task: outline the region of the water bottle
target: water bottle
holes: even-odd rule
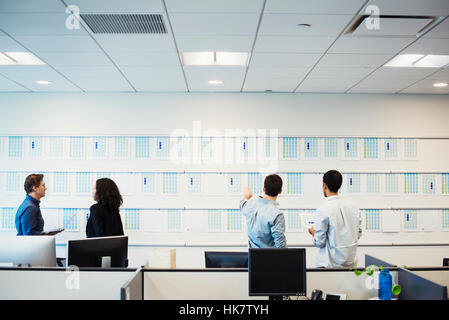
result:
[[[379,283],[378,296],[380,300],[391,300],[392,298],[392,277],[388,269],[385,269],[380,272],[379,277]]]

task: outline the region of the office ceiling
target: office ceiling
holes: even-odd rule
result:
[[[435,88],[434,82],[449,82],[449,66],[438,68],[390,68],[382,66],[397,54],[434,54],[449,55],[449,0],[265,0],[25,0],[0,0],[0,52],[22,51],[31,52],[46,64],[36,66],[20,65],[0,65],[0,92],[263,92],[267,91],[297,93],[307,92],[330,93],[384,93],[449,94],[449,87]],[[90,14],[161,14],[167,30],[164,34],[93,33],[83,16]],[[182,66],[180,53],[195,51],[249,52],[250,56],[248,66]],[[380,20],[380,29],[369,30],[363,22],[352,33],[343,34],[359,15],[369,14],[373,4],[382,16],[411,16],[401,20],[385,17]],[[70,13],[66,13],[67,6],[80,8],[80,28],[70,29],[65,25]],[[208,80],[222,80],[222,85],[209,85]],[[52,81],[49,85],[36,84],[37,79]],[[412,16],[423,16],[427,19],[416,19]],[[422,34],[415,34],[426,25]],[[309,28],[297,24],[310,24]]]

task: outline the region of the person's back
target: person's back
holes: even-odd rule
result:
[[[88,221],[86,227],[86,237],[98,237],[115,236],[124,235],[122,221],[119,213],[110,212],[110,211],[101,205],[97,203],[90,207],[90,213]]]

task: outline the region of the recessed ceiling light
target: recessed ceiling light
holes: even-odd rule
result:
[[[209,84],[218,85],[219,85],[223,84],[223,81],[219,80],[212,80],[208,81]]]
[[[434,83],[433,86],[436,87],[444,87],[448,86],[448,83],[444,83],[443,82],[439,83]]]
[[[47,85],[52,83],[51,81],[43,80],[37,80],[36,83],[42,85]]]
[[[449,64],[449,55],[433,55],[411,54],[402,54],[404,55],[399,55],[395,57],[385,64],[385,67],[420,67],[437,68],[442,67]]]
[[[45,63],[41,61],[41,60],[31,53],[27,52],[5,52],[0,54],[0,65],[44,65]]]
[[[181,53],[183,65],[186,66],[208,66],[212,65],[223,66],[246,66],[248,61],[249,54],[246,52],[185,52]]]

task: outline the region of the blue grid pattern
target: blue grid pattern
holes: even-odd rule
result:
[[[4,230],[14,230],[15,228],[15,212],[14,208],[3,208],[2,211],[2,221],[1,228]]]
[[[243,227],[242,220],[242,216],[240,210],[236,209],[228,209],[226,214],[227,220],[227,231],[242,231],[242,225]]]
[[[404,158],[407,159],[414,159],[418,158],[418,140],[416,139],[404,139]]]
[[[73,158],[79,159],[84,157],[84,137],[70,137],[70,157]]]
[[[56,193],[68,193],[69,191],[69,177],[67,172],[55,172],[53,176],[53,192]]]
[[[365,229],[368,231],[380,231],[381,227],[380,216],[380,210],[378,209],[366,209],[365,212],[365,218],[366,216],[365,223]]]
[[[112,173],[110,172],[97,172],[96,175],[96,179],[100,179],[105,178],[112,179]]]
[[[130,139],[127,137],[115,137],[114,140],[114,157],[117,158],[128,158],[130,153],[129,148],[130,150],[130,142],[129,144]]]
[[[188,193],[201,193],[202,187],[201,178],[201,174],[186,174],[186,178],[187,190]]]
[[[150,156],[150,137],[136,137],[135,140],[135,157],[138,158],[149,158]]]
[[[378,159],[379,157],[378,138],[364,138],[364,159]]]
[[[442,212],[442,228],[445,229],[449,229],[449,209],[443,209]]]
[[[213,148],[212,146],[213,142],[213,138],[211,137],[200,137],[200,149],[199,147],[200,155],[200,159],[203,160],[212,160],[213,156]]]
[[[360,193],[361,191],[361,175],[357,173],[358,174],[348,174],[347,177],[347,192],[350,193]]]
[[[170,138],[166,137],[157,137],[156,140],[156,157],[162,159],[168,159],[170,156]]]
[[[228,193],[233,194],[240,194],[242,191],[242,175],[240,174],[228,174],[227,177],[227,189]]]
[[[418,227],[418,211],[416,210],[404,210],[404,214],[403,218],[404,220],[403,222],[404,230],[416,230]]]
[[[449,194],[449,173],[442,173],[442,194]]]
[[[79,172],[74,175],[76,175],[75,186],[75,192],[78,193],[84,193],[82,194],[90,193],[92,185],[91,180],[91,173],[85,172]]]
[[[423,174],[422,177],[422,186],[423,194],[429,195],[436,194],[436,176],[432,174]]]
[[[63,158],[64,154],[64,138],[62,137],[49,137],[49,154],[50,158]]]
[[[344,157],[347,158],[356,158],[359,156],[358,147],[358,139],[356,138],[344,138]]]
[[[324,157],[327,158],[337,158],[338,156],[338,139],[336,138],[324,138]]]
[[[277,160],[276,154],[276,150],[278,139],[269,137],[263,137],[258,139],[258,148],[261,148],[262,152],[258,152],[261,158],[269,159],[276,158]]]
[[[287,184],[286,193],[289,194],[302,194],[302,189],[303,191],[302,184],[302,174],[300,173],[287,173],[287,178],[286,180]]]
[[[298,143],[299,139],[296,137],[283,137],[282,140],[282,153],[283,159],[288,160],[295,160],[299,158],[298,147]]]
[[[107,138],[105,137],[94,137],[92,141],[93,145],[92,144],[93,152],[93,157],[96,158],[106,158],[107,156]]]
[[[30,137],[29,140],[29,156],[37,158],[42,157],[43,153],[43,138],[41,137]]]
[[[168,231],[177,231],[181,230],[182,222],[181,210],[177,209],[170,209],[168,210],[167,211],[167,225]]]
[[[125,222],[124,225],[125,230],[140,230],[140,210],[138,209],[123,209],[123,214]]]
[[[318,138],[308,137],[309,138],[304,138],[304,158],[307,159],[314,159],[318,158],[319,152],[319,140]]]
[[[141,188],[142,192],[147,193],[155,193],[155,175],[156,174],[152,173],[141,174]]]
[[[287,228],[291,231],[300,231],[302,227],[301,222],[301,211],[299,210],[287,210]]]
[[[366,191],[369,193],[379,193],[380,191],[380,176],[377,174],[366,174]]]
[[[385,193],[399,193],[399,175],[397,174],[385,174]]]
[[[386,138],[388,139],[384,139],[384,158],[387,159],[393,159],[398,158],[398,140],[396,139],[390,138]]]
[[[262,194],[263,192],[263,188],[262,175],[259,173],[248,173],[248,186],[250,190],[251,190],[253,194]]]
[[[62,224],[64,228],[65,226],[66,231],[78,231],[78,209],[69,208],[65,208],[64,210],[63,208],[62,219]]]
[[[18,159],[23,157],[23,137],[17,136],[11,136],[7,139],[9,140],[8,149],[8,157],[10,158],[14,158]]]
[[[168,173],[163,173],[163,193],[166,194],[177,194],[178,192],[178,174],[176,173],[166,172]]]
[[[416,173],[405,173],[404,176],[404,193],[407,194],[418,194],[418,174]]]
[[[17,172],[7,172],[6,175],[6,183],[5,190],[8,192],[12,192],[17,193],[21,191],[21,184],[20,177],[21,179],[21,174]]]
[[[221,231],[222,229],[222,214],[221,210],[208,210],[208,230],[213,231]]]
[[[248,150],[249,148],[249,141],[248,137],[244,137],[240,138],[240,157],[245,160],[248,160],[249,154]]]

